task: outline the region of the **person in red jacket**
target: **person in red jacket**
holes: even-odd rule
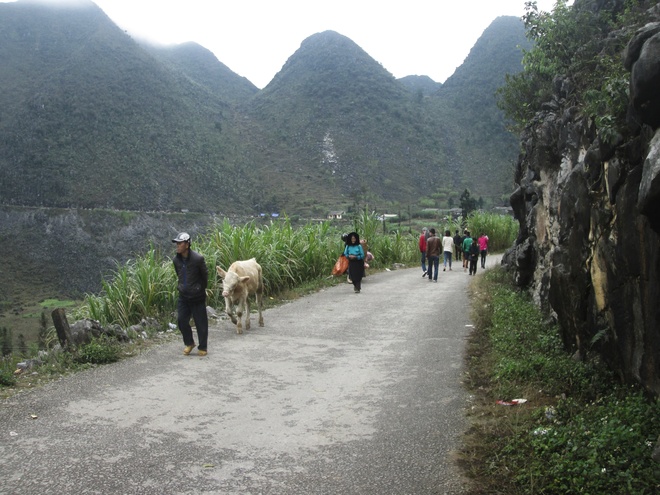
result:
[[[427,275],[426,258],[427,244],[427,240],[429,235],[428,230],[425,226],[421,232],[419,239],[419,248],[421,255],[421,267],[423,272],[422,276],[423,278]]]

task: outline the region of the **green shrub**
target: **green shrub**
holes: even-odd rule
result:
[[[121,355],[121,346],[114,338],[104,335],[94,339],[88,344],[84,344],[78,348],[76,360],[78,363],[101,364],[105,364],[115,362],[119,360]]]
[[[558,75],[572,78],[573,89],[570,96],[574,106],[583,108],[583,115],[592,118],[600,137],[606,142],[614,142],[618,134],[625,133],[625,117],[629,99],[628,90],[629,75],[623,66],[621,54],[635,29],[627,29],[627,35],[611,36],[623,27],[642,26],[646,21],[644,11],[651,3],[638,0],[627,0],[624,10],[614,11],[612,7],[598,10],[568,6],[566,0],[558,0],[551,13],[539,11],[535,2],[529,2],[523,19],[528,39],[534,43],[532,49],[524,51],[522,72],[506,76],[506,84],[498,90],[498,105],[513,123],[516,130],[524,128],[552,95],[553,78]]]
[[[0,386],[6,386],[10,387],[16,385],[16,379],[12,371],[2,368],[0,371]]]

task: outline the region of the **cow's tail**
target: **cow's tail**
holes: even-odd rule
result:
[[[258,286],[257,290],[259,293],[263,293],[264,289],[263,278],[262,270],[261,266],[257,264],[258,268]]]

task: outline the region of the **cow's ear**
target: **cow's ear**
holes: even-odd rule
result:
[[[250,277],[248,276],[243,276],[245,277],[240,277],[240,281],[242,282],[246,282],[250,280]]]
[[[219,276],[224,279],[226,275],[226,272],[219,266],[216,267],[216,268]]]

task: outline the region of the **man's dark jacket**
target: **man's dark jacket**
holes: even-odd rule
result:
[[[191,302],[203,302],[206,298],[206,289],[208,281],[208,272],[204,257],[196,252],[189,250],[189,255],[187,259],[178,254],[173,258],[173,262],[178,279],[178,289],[180,297],[185,300]]]

